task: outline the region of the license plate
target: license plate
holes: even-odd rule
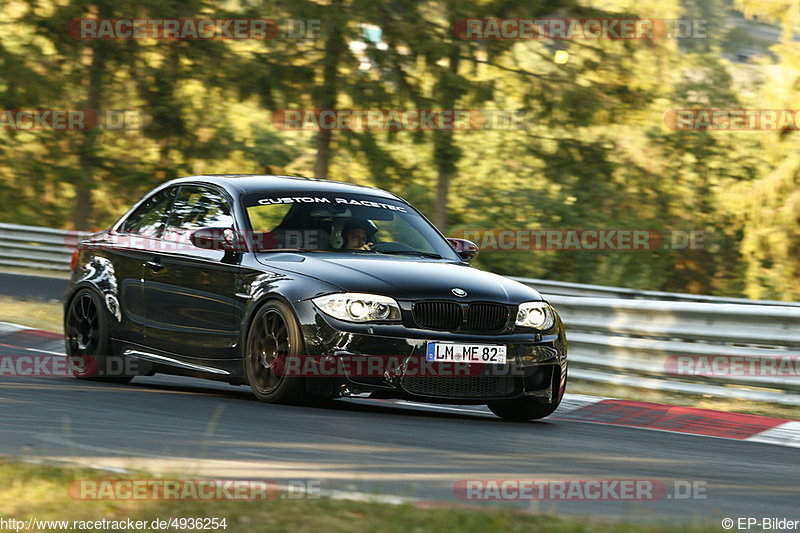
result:
[[[487,345],[428,342],[427,347],[426,361],[431,362],[457,362],[495,364],[505,364],[507,356],[507,347],[503,345]]]

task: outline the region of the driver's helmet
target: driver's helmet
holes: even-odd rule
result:
[[[371,221],[367,219],[355,218],[351,218],[346,221],[343,228],[343,234],[345,234],[352,229],[358,228],[363,229],[366,233],[368,239],[372,239],[378,230],[375,224]]]
[[[360,218],[351,218],[346,220],[339,231],[334,230],[332,233],[332,246],[335,248],[343,248],[345,244],[345,237],[350,230],[357,228],[363,229],[366,233],[367,241],[374,241],[375,234],[379,231],[377,227],[371,220]]]

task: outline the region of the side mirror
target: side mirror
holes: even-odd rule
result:
[[[203,249],[218,250],[229,252],[247,251],[247,247],[242,235],[231,228],[203,228],[193,231],[190,235],[190,241],[195,247]]]
[[[477,256],[479,252],[478,246],[473,242],[465,239],[455,238],[447,238],[448,241],[453,248],[463,260],[469,262]]]

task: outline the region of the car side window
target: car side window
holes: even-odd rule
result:
[[[192,231],[206,227],[225,228],[234,228],[234,221],[230,205],[221,194],[209,188],[196,186],[183,186],[178,194],[164,232],[163,239],[186,244],[190,244],[189,237]]]
[[[248,214],[250,218],[251,226],[254,232],[268,232],[272,231],[277,227],[281,225],[286,218],[291,208],[292,204],[271,204],[267,205],[259,205],[248,208]]]
[[[146,200],[132,213],[127,218],[118,229],[119,232],[135,234],[150,237],[158,237],[161,230],[166,221],[170,207],[177,191],[177,187],[170,187],[155,194]]]

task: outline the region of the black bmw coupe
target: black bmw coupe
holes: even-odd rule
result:
[[[64,299],[66,348],[77,377],[125,382],[135,375],[179,374],[250,386],[258,400],[281,403],[307,403],[322,398],[349,397],[397,398],[415,401],[460,404],[486,404],[499,417],[514,420],[542,419],[556,410],[564,394],[567,372],[567,343],[561,318],[535,289],[467,264],[478,252],[473,242],[444,238],[426,218],[401,197],[379,189],[326,180],[258,175],[217,175],[180,178],[153,189],[111,228],[81,240],[72,258],[72,277]]]

